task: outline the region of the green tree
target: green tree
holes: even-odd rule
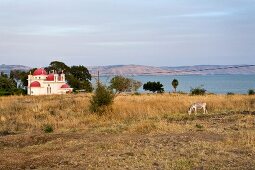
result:
[[[113,77],[110,81],[110,88],[115,90],[117,92],[115,93],[120,93],[126,91],[130,89],[131,83],[130,79],[126,78],[122,76],[117,76]]]
[[[81,65],[77,66],[72,66],[70,69],[70,73],[77,79],[81,81],[86,81],[91,80],[91,75],[86,67],[85,67]]]
[[[93,88],[92,89],[92,84],[88,81],[81,81],[76,78],[72,75],[69,75],[67,79],[68,84],[75,90],[73,91],[80,90],[85,90],[87,92],[92,92]]]
[[[176,93],[176,89],[179,84],[179,83],[177,79],[173,79],[172,84],[173,87]]]
[[[6,78],[8,78],[8,75],[3,72],[1,72],[0,76]]]
[[[1,74],[0,77],[0,96],[5,95],[10,95],[14,94],[18,91],[16,82],[13,80],[9,78],[7,78],[9,77],[3,74]]]
[[[65,63],[58,61],[52,61],[49,66],[45,68],[47,72],[49,72],[53,70],[60,74],[63,70],[67,76],[68,75],[70,71],[70,67],[68,67]]]
[[[153,93],[157,92],[158,93],[163,93],[164,91],[163,85],[159,82],[149,82],[151,81],[148,82],[143,85],[143,89],[146,90],[154,92]]]
[[[71,75],[67,76],[67,80],[70,86],[74,88],[75,92],[77,90],[85,90],[87,92],[92,92],[93,88],[92,89],[92,85],[90,81],[91,79],[91,75],[86,67],[80,65],[78,66],[72,66],[70,69],[70,74]]]
[[[136,80],[129,78],[128,78],[121,76],[116,76],[112,78],[110,82],[110,88],[115,90],[116,93],[119,93],[127,91],[131,92],[132,91],[137,91],[142,85],[142,83]]]
[[[30,71],[24,71],[16,70],[12,70],[10,73],[10,78],[14,80],[16,81],[14,82],[19,82],[20,84],[19,83],[20,88],[24,89],[25,88],[28,86],[28,82],[27,79]],[[31,73],[33,71],[32,69]]]
[[[131,83],[132,91],[137,91],[143,84],[139,81],[132,79],[131,78]]]

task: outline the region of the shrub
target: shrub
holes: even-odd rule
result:
[[[43,131],[46,133],[50,133],[53,132],[53,126],[49,124],[45,124],[43,127]]]
[[[248,92],[249,95],[254,95],[255,93],[255,91],[253,89],[249,89]]]
[[[107,88],[103,85],[99,83],[93,95],[91,100],[90,101],[90,109],[92,112],[96,112],[100,114],[100,115],[104,113],[108,107],[112,104],[115,96],[114,97],[113,91]]]
[[[203,125],[199,124],[196,124],[196,128],[201,129],[203,128]]]
[[[200,87],[195,87],[197,88],[191,88],[190,92],[192,96],[193,95],[203,95],[207,92],[206,91],[204,88]]]
[[[234,93],[232,92],[228,92],[227,95],[234,95]]]

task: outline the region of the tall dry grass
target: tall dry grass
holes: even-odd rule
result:
[[[195,96],[176,94],[155,94],[133,95],[120,95],[115,100],[111,110],[103,116],[99,116],[90,112],[89,109],[89,101],[91,97],[91,94],[71,94],[67,95],[41,96],[20,96],[0,97],[0,131],[6,130],[11,131],[31,131],[41,129],[45,124],[49,124],[53,126],[55,130],[63,131],[67,130],[90,129],[98,129],[102,130],[106,127],[111,127],[104,130],[106,131],[114,133],[116,131],[137,131],[146,132],[156,128],[159,129],[173,129],[173,127],[180,130],[184,127],[177,127],[181,125],[169,125],[166,120],[176,120],[186,118],[188,119],[187,110],[192,103],[199,101],[207,102],[209,115],[243,111],[255,111],[255,96],[241,95],[217,95]]]

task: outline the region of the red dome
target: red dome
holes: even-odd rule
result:
[[[46,80],[49,81],[54,81],[54,74],[49,74]]]
[[[31,87],[41,87],[40,83],[37,81],[35,81],[31,83],[30,86]]]
[[[36,69],[33,74],[33,76],[43,75],[47,75],[47,72],[42,68],[38,68],[40,69]]]
[[[69,88],[71,87],[67,84],[64,84],[60,87],[63,88]]]

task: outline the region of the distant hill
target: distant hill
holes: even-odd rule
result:
[[[114,65],[112,66],[100,66],[88,67],[91,73],[92,74],[96,75],[98,70],[100,73],[100,75],[185,75],[196,74],[207,75],[212,74],[210,75],[217,74],[255,74],[255,66],[249,67],[249,65],[202,65],[190,66],[168,67],[155,67],[151,66],[133,65]]]
[[[114,65],[112,66],[100,66],[88,67],[88,68],[92,75],[93,74],[97,74],[97,71],[101,72],[100,73],[100,75],[163,75],[168,74],[169,70],[158,67],[149,66],[135,65],[117,65],[119,66]]]
[[[26,66],[20,65],[7,65],[4,64],[0,65],[0,72],[4,72],[5,74],[9,74],[11,70],[25,70],[26,71],[31,69],[31,68]]]
[[[195,74],[202,75],[225,74],[255,74],[255,66],[249,67],[249,65],[204,65],[186,66],[170,67],[166,66],[162,67],[147,66],[141,65],[110,65],[108,66],[89,66],[87,67],[91,74],[96,75],[99,70],[101,76],[102,75],[110,75],[108,76],[115,75],[169,75],[186,75]],[[2,64],[1,66],[0,64],[0,72],[3,72],[9,74],[11,70],[28,70],[32,68],[26,66],[20,65],[6,65]]]
[[[198,65],[194,66],[189,66],[171,67],[160,67],[169,70],[174,70],[180,73],[181,74],[199,74],[206,75],[225,74],[255,74],[255,66],[251,65]]]

